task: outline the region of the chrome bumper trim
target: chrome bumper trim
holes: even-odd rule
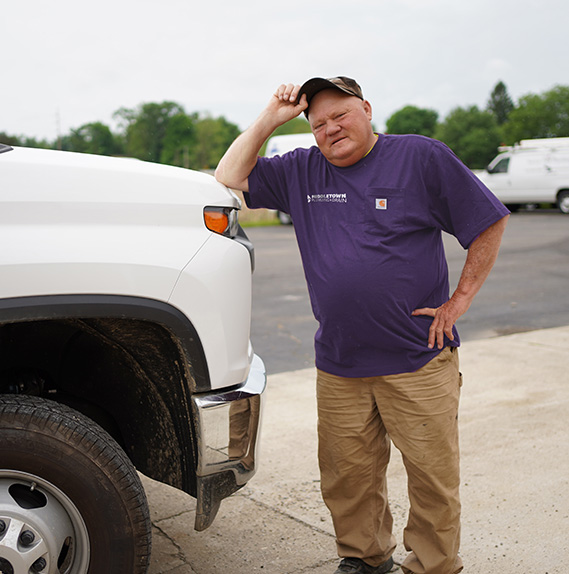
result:
[[[222,500],[243,486],[254,474],[256,469],[257,441],[260,425],[262,405],[261,397],[266,385],[266,375],[263,361],[255,354],[248,378],[239,388],[224,392],[193,395],[192,400],[195,415],[198,452],[197,471],[197,491],[196,530],[203,530],[211,524]]]

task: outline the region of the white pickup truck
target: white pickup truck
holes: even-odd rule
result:
[[[569,214],[569,138],[548,138],[544,139],[523,140],[514,146],[500,147],[498,156],[485,169],[474,172],[505,205],[514,210],[525,204],[537,204],[546,203],[556,205],[562,213]]]
[[[145,493],[137,472],[185,491],[197,499],[194,528],[202,530],[210,526],[222,499],[243,486],[254,475],[262,393],[266,379],[262,360],[254,354],[249,340],[250,328],[253,247],[236,221],[240,203],[237,197],[208,174],[135,160],[0,145],[0,442],[0,573],[145,574],[149,563],[151,530]]]

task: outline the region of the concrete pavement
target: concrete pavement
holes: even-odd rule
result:
[[[460,414],[462,464],[463,533],[461,554],[468,574],[566,574],[569,567],[569,326],[464,343],[460,351],[461,369],[464,376]],[[212,527],[200,533],[193,530],[195,504],[191,498],[171,488],[145,479],[154,529],[154,545],[150,574],[243,574],[253,572],[269,574],[333,574],[337,563],[332,524],[320,497],[316,449],[315,369],[306,370],[269,375],[261,437],[260,468],[255,478],[242,490],[224,502]],[[394,558],[400,563],[406,554],[401,542],[407,511],[405,472],[398,452],[394,449],[389,474],[390,499],[395,521],[395,534],[399,543]]]

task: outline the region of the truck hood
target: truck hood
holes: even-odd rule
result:
[[[203,206],[240,207],[239,199],[211,176],[193,171],[136,160],[38,149],[15,148],[0,155],[0,241],[5,247],[0,253],[0,266],[3,278],[0,288],[0,297],[30,296],[77,293],[121,294],[167,301],[184,267],[215,234],[205,228]]]
[[[210,175],[185,169],[142,161],[137,159],[109,157],[78,153],[17,147],[10,151],[0,154],[0,175],[3,187],[1,201],[33,201],[152,204],[169,205],[221,205],[229,207],[240,207],[240,200],[224,186],[220,184]]]

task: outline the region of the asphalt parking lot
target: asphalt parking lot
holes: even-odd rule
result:
[[[461,553],[466,571],[475,574],[566,574],[569,557],[569,425],[567,415],[569,404],[569,377],[567,373],[569,326],[465,342],[461,350],[461,367],[464,377],[460,415],[462,462],[463,538]],[[170,488],[145,479],[154,528],[154,545],[150,574],[243,574],[253,572],[269,574],[333,574],[337,563],[332,524],[320,497],[316,450],[316,419],[314,369],[309,368],[269,375],[262,429],[259,472],[246,487],[223,503],[215,523],[205,532],[194,532],[194,499]],[[390,498],[399,545],[394,556],[398,563],[406,556],[400,542],[407,512],[405,472],[395,450],[389,473]]]

